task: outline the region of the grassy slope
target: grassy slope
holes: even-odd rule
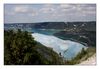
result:
[[[82,50],[76,57],[71,60],[66,61],[65,65],[66,64],[73,65],[75,64],[78,64],[85,60],[86,60],[90,57],[96,53],[96,48],[92,47],[88,47],[90,48],[87,48],[87,50]]]

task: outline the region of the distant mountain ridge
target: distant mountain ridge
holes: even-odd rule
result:
[[[65,30],[74,29],[80,29],[91,30],[95,31],[96,29],[96,21],[91,21],[89,22],[48,22],[34,23],[16,23],[8,24],[4,24],[4,27],[8,27],[12,28],[10,27],[21,28],[29,28],[42,29],[67,29]]]

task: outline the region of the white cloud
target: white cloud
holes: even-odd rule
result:
[[[33,10],[35,9],[27,5],[26,6],[24,5],[18,5],[13,8],[13,12],[19,15],[23,14],[27,16],[36,16],[38,14],[36,10]]]
[[[50,21],[51,19],[51,21],[55,20],[56,21],[61,21],[59,20],[64,21],[70,20],[68,21],[73,20],[71,21],[76,20],[84,20],[82,19],[87,20],[90,18],[91,20],[95,18],[92,18],[96,15],[96,8],[95,4],[94,6],[90,4],[89,5],[85,4],[41,4],[39,5],[20,5],[6,6],[5,9],[4,14],[8,17],[9,15],[11,19],[12,17],[13,21],[15,17],[16,19],[14,20],[18,19],[19,17],[20,21],[26,22],[24,20],[24,19],[28,19],[29,21],[33,21],[34,18],[34,21],[44,21],[42,20],[46,21]],[[15,21],[17,22],[19,20]],[[93,17],[91,17],[92,15]]]
[[[80,16],[78,17],[83,16],[92,15],[96,15],[96,7],[94,6],[83,4],[73,4],[67,5],[69,4],[66,5],[65,3],[64,5],[60,5],[60,7],[62,11],[62,13],[64,13],[68,15],[72,15],[70,16],[75,15],[77,15],[77,17]]]
[[[73,8],[74,7],[70,4],[60,4],[61,9],[62,8],[67,8],[65,9],[69,8]]]
[[[80,12],[86,15],[89,14],[94,14],[92,15],[96,14],[96,9],[97,8],[93,7],[81,6],[80,9],[81,7]]]
[[[44,13],[51,13],[55,11],[55,9],[53,8],[42,8],[40,11]]]
[[[60,4],[59,8],[63,10],[64,11],[69,11],[77,8],[76,7],[76,6],[72,4]]]
[[[14,11],[18,13],[19,12],[23,12],[21,13],[26,12],[28,11],[28,7],[26,6],[16,6],[14,9]]]

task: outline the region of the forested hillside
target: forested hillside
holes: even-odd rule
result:
[[[19,31],[7,30],[9,31],[4,31],[4,64],[7,65],[30,65],[35,64],[33,65],[37,65],[41,64],[39,65],[46,64],[62,64],[62,58],[55,52],[54,52],[52,48],[50,48],[46,47],[35,41],[34,40],[34,39],[31,35],[31,34],[26,31],[17,30]]]

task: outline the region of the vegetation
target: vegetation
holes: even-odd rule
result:
[[[56,64],[62,64],[63,62],[62,63],[62,58],[56,53],[54,52],[52,48],[48,48],[35,41],[34,40],[34,39],[31,35],[31,34],[26,31],[21,31],[19,28],[18,31],[8,30],[9,31],[4,31],[4,64],[7,65],[30,65],[34,64],[37,65],[41,64],[39,65],[46,64],[44,65],[49,64],[53,64],[51,65]]]
[[[92,47],[96,46],[96,31],[92,31],[82,30],[78,32],[74,32],[62,31],[55,33],[54,36],[55,36],[62,39],[66,40],[70,40],[79,42],[80,43],[87,44],[87,45]]]
[[[94,47],[88,47],[85,51],[84,47],[81,52],[74,58],[71,59],[73,60],[66,60],[68,61],[62,59],[60,52],[59,55],[55,52],[54,52],[52,48],[50,48],[46,47],[35,41],[34,42],[34,38],[31,35],[31,34],[26,31],[22,31],[19,29],[16,31],[10,30],[4,31],[4,64],[7,65],[62,65],[62,64],[66,65],[70,64],[69,65],[77,64],[85,60],[91,56],[95,53],[96,53],[96,49],[94,45]]]
[[[77,53],[77,56],[71,60],[69,60],[65,61],[65,64],[71,65],[78,64],[83,61],[87,59],[92,56],[92,55],[96,53],[96,48],[92,47],[89,47],[89,49],[88,47],[86,51],[84,48],[81,50],[81,53],[80,51],[78,55]]]

